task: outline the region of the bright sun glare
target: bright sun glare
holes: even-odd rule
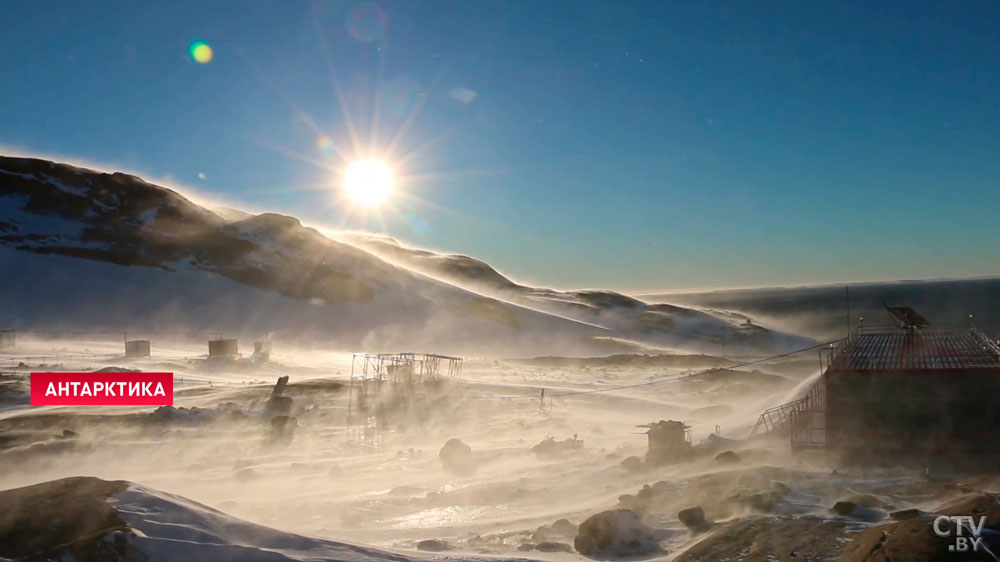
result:
[[[362,159],[354,162],[348,166],[344,175],[344,187],[347,195],[353,202],[365,206],[375,206],[384,202],[392,192],[393,184],[393,174],[391,168],[384,162],[373,159]]]

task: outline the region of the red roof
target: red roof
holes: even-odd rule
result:
[[[948,371],[989,368],[1000,369],[1000,347],[976,330],[954,331],[935,329],[889,329],[867,329],[854,332],[849,339],[840,344],[833,353],[829,371]]]

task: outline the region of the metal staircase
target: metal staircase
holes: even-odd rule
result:
[[[805,395],[800,399],[765,410],[758,419],[750,435],[751,439],[764,436],[775,432],[788,430],[793,446],[812,447],[825,444],[825,419],[826,397],[824,379],[821,377],[810,387]]]

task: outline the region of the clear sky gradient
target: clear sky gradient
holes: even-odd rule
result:
[[[3,2],[0,6],[0,145],[106,163],[173,180],[255,210],[275,210],[334,227],[379,230],[414,244],[474,255],[518,279],[554,286],[649,290],[1000,274],[1000,2],[721,2],[455,1],[87,2]],[[361,212],[339,197],[338,174],[344,163],[368,152],[390,160],[404,177],[398,195],[376,212]],[[214,57],[204,65],[193,60],[188,47],[198,39],[212,46]]]

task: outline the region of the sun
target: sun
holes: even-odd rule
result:
[[[346,194],[354,203],[367,207],[376,206],[386,201],[392,193],[394,180],[392,169],[385,162],[375,159],[364,159],[353,162],[349,165],[344,173],[343,184]]]

